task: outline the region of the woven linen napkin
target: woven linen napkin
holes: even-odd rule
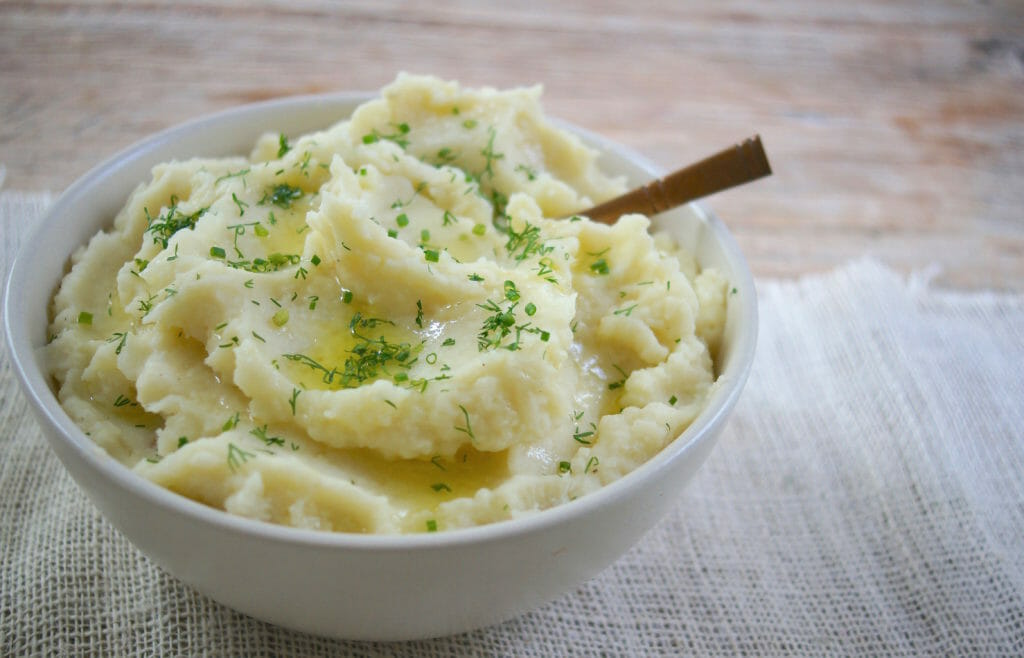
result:
[[[709,460],[668,515],[640,543],[598,577],[544,607],[497,626],[459,636],[398,644],[340,642],[287,631],[241,615],[192,591],[153,565],[101,518],[49,451],[15,382],[6,352],[0,356],[0,655],[185,655],[526,656],[807,654],[822,655],[1022,655],[1024,645],[1024,296],[935,291],[922,275],[905,278],[868,259],[797,281],[758,281],[761,327],[756,363],[743,396]],[[7,270],[19,240],[52,199],[47,195],[0,192],[3,270]]]

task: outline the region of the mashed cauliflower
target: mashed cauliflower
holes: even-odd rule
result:
[[[699,271],[692,257],[648,230],[648,218],[631,214],[610,227],[571,214],[622,192],[624,184],[601,173],[593,151],[543,118],[537,89],[468,89],[432,78],[403,75],[344,122],[305,136],[265,135],[247,158],[196,159],[157,166],[106,230],[79,251],[54,300],[47,357],[65,410],[101,448],[137,473],[181,495],[235,514],[292,526],[359,533],[410,533],[465,527],[521,516],[575,499],[632,471],[680,434],[699,412],[714,381],[712,354],[724,324],[726,282],[716,271]]]

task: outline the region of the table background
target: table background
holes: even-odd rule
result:
[[[399,645],[338,643],[277,629],[221,607],[164,575],[102,520],[49,452],[15,383],[7,356],[0,352],[0,655],[330,655],[459,656],[492,655],[1024,655],[1024,234],[1024,3],[1019,1],[677,2],[663,0],[488,3],[478,2],[136,2],[0,2],[0,271],[5,272],[20,240],[56,194],[98,161],[155,131],[208,112],[281,95],[381,87],[402,69],[497,86],[544,83],[546,110],[633,147],[667,169],[690,162],[754,133],[761,133],[776,173],[770,178],[707,200],[742,244],[757,278],[762,332],[751,380],[715,451],[669,516],[601,576],[546,606],[504,624],[457,637]]]
[[[713,198],[712,206],[731,226],[757,275],[785,276],[824,271],[869,252],[903,272],[939,262],[939,283],[964,288],[1024,289],[1024,4],[1019,0],[809,0],[682,2],[676,0],[472,2],[369,0],[335,3],[322,0],[147,2],[68,1],[26,2],[0,1],[0,160],[6,167],[6,189],[59,191],[100,160],[152,132],[211,111],[277,96],[348,89],[376,90],[401,70],[452,77],[470,85],[545,85],[547,111],[625,143],[667,169],[689,163],[754,133],[761,133],[776,172],[771,180]]]

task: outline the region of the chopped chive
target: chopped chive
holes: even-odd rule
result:
[[[236,427],[240,419],[240,414],[237,412],[225,422],[222,427],[222,431],[226,432]]]
[[[622,368],[615,364],[611,365],[619,372],[622,377],[619,381],[612,382],[608,384],[608,390],[614,390],[623,387],[628,376]]]
[[[630,316],[633,310],[637,308],[638,304],[633,304],[633,305],[613,311],[613,315],[619,315]]]
[[[236,193],[232,192],[232,199],[238,209],[239,215],[240,216],[244,215],[244,210],[249,204],[241,200],[237,197]]]
[[[454,426],[455,430],[466,434],[471,440],[475,440],[475,436],[472,429],[468,412],[464,406],[458,405],[464,417],[466,426],[464,427]]]
[[[574,440],[585,445],[591,445],[592,441],[588,438],[594,435],[595,431],[579,431],[578,426],[576,431],[573,435]]]

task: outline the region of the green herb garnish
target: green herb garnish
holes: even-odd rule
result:
[[[283,183],[275,186],[265,195],[264,200],[268,200],[273,204],[283,209],[287,209],[291,207],[293,202],[303,196],[303,189]]]
[[[229,417],[227,421],[222,425],[222,432],[226,432],[234,428],[238,425],[240,419],[240,415],[237,411],[233,416]]]
[[[465,427],[454,426],[455,430],[466,434],[471,440],[475,440],[475,436],[472,429],[468,412],[465,407],[460,404],[459,407],[464,417],[465,423]]]
[[[277,153],[277,158],[280,159],[291,150],[291,146],[289,145],[287,137],[282,133],[278,136],[278,141],[279,147]]]
[[[147,225],[146,232],[152,234],[155,243],[160,244],[162,248],[167,248],[169,240],[174,234],[183,229],[193,229],[199,219],[209,208],[202,208],[190,214],[186,214],[178,209],[178,200],[176,196],[171,196],[170,205],[165,212],[156,218],[152,218],[146,209]]]
[[[597,275],[608,275],[610,271],[608,264],[605,258],[601,258],[590,264],[589,268],[591,273]]]
[[[394,129],[392,133],[387,134],[379,132],[376,128],[371,133],[363,135],[362,140],[363,144],[372,144],[381,140],[385,140],[393,142],[403,149],[407,147],[409,143],[407,136],[410,132],[410,126],[406,123],[392,124]]]
[[[485,159],[485,167],[479,178],[482,179],[485,175],[493,179],[494,175],[493,168],[493,163],[498,160],[503,158],[504,154],[494,152],[494,142],[496,135],[496,130],[493,125],[488,128],[489,134],[489,138],[485,147],[481,150],[481,154]]]
[[[553,248],[542,241],[540,227],[525,222],[524,228],[517,233],[510,225],[507,230],[508,237],[505,248],[510,257],[519,262],[535,256],[543,256],[551,252]]]
[[[227,464],[233,474],[239,466],[245,463],[250,459],[255,458],[255,454],[243,450],[233,443],[228,443]]]
[[[250,434],[260,439],[268,446],[283,446],[285,443],[281,437],[272,437],[268,435],[268,427],[265,423],[262,427],[251,429]]]

